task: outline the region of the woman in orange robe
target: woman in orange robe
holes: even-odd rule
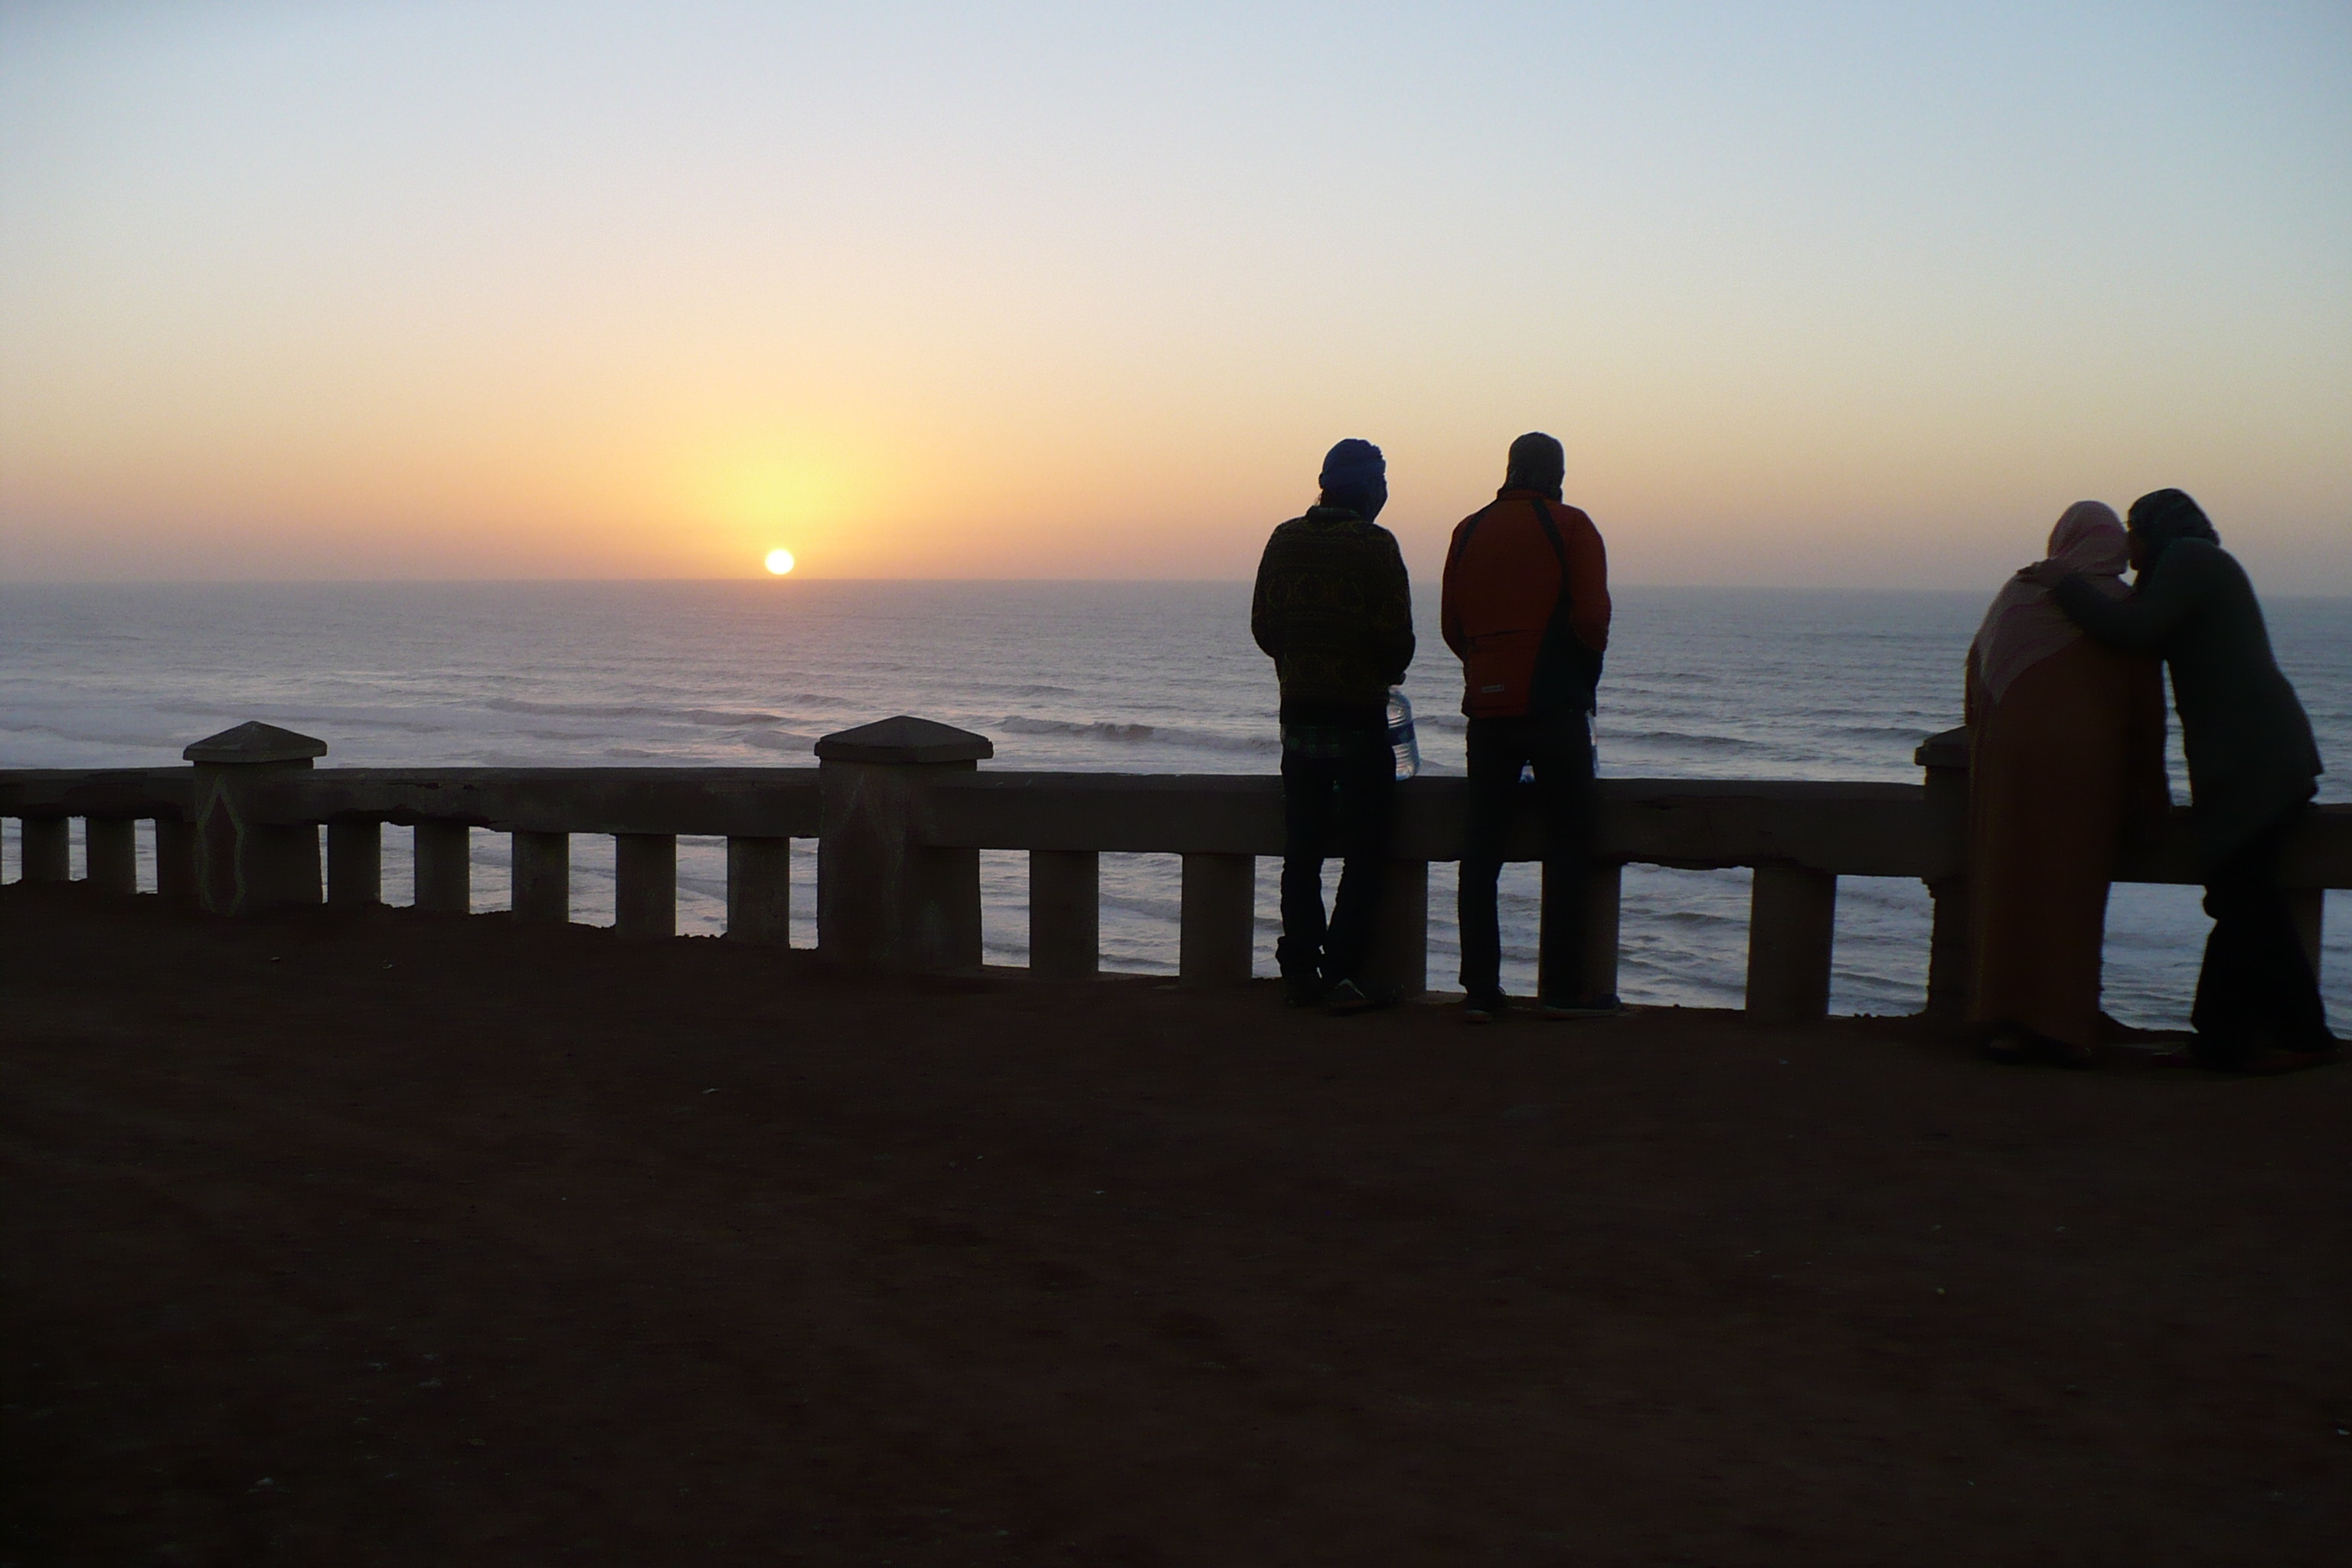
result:
[[[2077,572],[2110,597],[2125,596],[2126,531],[2110,507],[2086,500],[2068,509],[2050,535],[2048,561],[2016,574],[1995,599],[1969,651],[1965,698],[1970,744],[1970,866],[1975,964],[1970,1018],[1984,1030],[1988,1056],[2012,1063],[2041,1057],[2076,1066],[2095,1066],[2114,1026],[2099,1009],[2105,913],[2116,858],[2128,837],[2151,832],[2169,809],[2161,668],[2153,658],[2119,654],[2082,635],[2051,601],[2042,581]]]

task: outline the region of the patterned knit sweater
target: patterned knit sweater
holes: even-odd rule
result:
[[[1262,558],[1254,595],[1252,629],[1258,646],[1275,660],[1280,683],[1282,721],[1287,725],[1382,724],[1388,689],[1402,679],[1415,650],[1408,576],[1393,535],[1349,509],[1318,506],[1275,529]]]

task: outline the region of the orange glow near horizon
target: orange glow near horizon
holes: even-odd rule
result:
[[[793,537],[803,553],[827,539],[845,519],[872,508],[872,494],[855,484],[838,464],[772,444],[709,462],[688,483],[681,508],[690,514],[708,519],[710,528],[727,537],[762,541],[771,549],[779,534]]]

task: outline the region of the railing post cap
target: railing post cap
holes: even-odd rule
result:
[[[987,737],[917,717],[899,715],[825,736],[815,742],[815,753],[821,761],[892,764],[951,763],[992,759],[994,746]]]
[[[184,759],[192,763],[245,764],[308,761],[326,754],[329,749],[325,742],[257,721],[248,721],[192,743],[184,749]]]
[[[1927,737],[1915,752],[1915,763],[1925,768],[1952,768],[1966,769],[1969,764],[1968,742],[1969,731],[1964,725]]]

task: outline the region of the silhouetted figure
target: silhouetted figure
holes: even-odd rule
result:
[[[1328,1002],[1336,1011],[1354,1011],[1385,999],[1364,973],[1382,879],[1396,767],[1387,736],[1386,695],[1404,676],[1415,648],[1407,573],[1393,536],[1374,522],[1387,498],[1384,458],[1377,446],[1351,438],[1331,447],[1320,474],[1320,504],[1275,529],[1263,555],[1254,594],[1252,625],[1256,644],[1275,660],[1279,681],[1286,836],[1277,961],[1293,1005]],[[1346,861],[1327,931],[1321,888],[1321,865],[1334,852]]]
[[[2158,830],[2168,811],[2162,673],[2155,658],[2115,651],[2088,637],[2053,605],[2039,574],[2051,568],[2074,573],[2109,601],[2125,597],[2126,528],[2109,506],[2086,500],[2068,508],[2050,534],[2046,562],[2013,574],[1991,604],[1968,654],[1965,709],[1969,740],[1970,887],[1975,965],[1969,1017],[1986,1030],[1986,1054],[2007,1063],[2045,1058],[2070,1066],[2095,1066],[2106,1041],[2132,1036],[2100,1012],[2104,922],[2116,856],[2127,839]]]
[[[2277,877],[2282,840],[2313,796],[2322,764],[2307,717],[2275,660],[2252,584],[2192,499],[2176,489],[2144,495],[2129,510],[2129,542],[2137,591],[2130,599],[2113,600],[2078,575],[2057,582],[2052,597],[2070,618],[2108,647],[2161,656],[2168,666],[2190,778],[2196,828],[2206,886],[2204,908],[2213,920],[2192,1013],[2200,1064],[2231,1070],[2279,1070],[2331,1060],[2336,1042],[2327,1029],[2312,963],[2305,952]]]
[[[1464,661],[1470,797],[1457,901],[1466,1020],[1482,1024],[1504,1017],[1496,890],[1507,826],[1523,765],[1531,764],[1547,837],[1538,996],[1545,1016],[1568,1017],[1615,1012],[1617,998],[1591,989],[1585,973],[1586,893],[1594,828],[1594,763],[1591,727],[1611,620],[1604,543],[1588,515],[1560,501],[1565,456],[1558,440],[1532,432],[1511,445],[1505,483],[1494,501],[1455,529],[1444,576],[1442,625],[1446,643]]]

